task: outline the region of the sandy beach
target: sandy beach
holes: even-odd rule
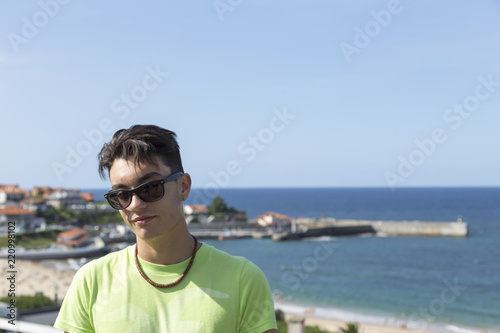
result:
[[[447,324],[431,324],[422,321],[418,322],[414,321],[409,322],[407,318],[365,316],[352,314],[340,309],[335,310],[317,309],[311,308],[299,310],[302,307],[296,305],[275,303],[275,308],[284,312],[286,322],[292,320],[294,321],[303,320],[306,326],[317,326],[324,330],[331,332],[338,332],[340,328],[346,327],[346,323],[357,323],[359,328],[359,332],[364,333],[444,333],[456,332],[457,333],[484,333],[488,332],[495,333],[500,332],[494,329],[474,328],[459,327],[451,323]],[[333,312],[335,317],[331,317],[326,313]]]
[[[359,331],[362,333],[406,333],[410,332],[415,333],[438,333],[438,331],[426,330],[416,330],[399,327],[369,324],[363,323],[359,323]],[[340,328],[346,327],[346,321],[323,318],[316,317],[312,316],[304,316],[305,321],[304,322],[306,326],[317,326],[324,330],[332,332],[338,332]],[[292,317],[298,317],[295,315],[286,314],[285,317],[287,320]]]
[[[41,293],[54,300],[57,293],[57,299],[61,300],[66,293],[76,272],[74,268],[72,269],[64,262],[49,260],[38,261],[22,260],[17,260],[13,271],[16,271],[15,292],[16,296],[25,295],[33,295]],[[8,295],[9,286],[6,282],[0,285],[0,295]],[[7,271],[12,271],[5,263],[2,267],[2,276],[8,276]]]

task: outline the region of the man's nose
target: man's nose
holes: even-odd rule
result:
[[[131,202],[128,208],[132,210],[136,209],[140,209],[145,207],[147,205],[145,201],[144,201],[135,193],[133,193],[132,196]]]

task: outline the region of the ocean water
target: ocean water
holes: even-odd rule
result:
[[[217,194],[223,197],[229,206],[246,211],[250,219],[268,211],[274,211],[294,217],[324,217],[383,220],[455,221],[459,216],[469,225],[469,238],[439,237],[380,237],[374,236],[327,238],[276,243],[270,240],[206,241],[207,243],[232,254],[244,256],[256,263],[266,274],[279,306],[295,312],[314,311],[317,315],[335,317],[348,317],[381,324],[400,325],[404,322],[410,328],[431,328],[450,331],[469,332],[485,331],[500,332],[500,188],[404,188],[393,190],[385,188],[325,188],[289,189],[220,189]],[[210,203],[211,199],[203,189],[194,189],[187,203]]]

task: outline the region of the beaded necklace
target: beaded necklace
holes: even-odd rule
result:
[[[165,288],[172,287],[180,283],[187,274],[191,267],[195,258],[198,242],[196,237],[192,235],[193,239],[194,239],[195,243],[192,255],[188,265],[184,271],[179,278],[175,281],[171,283],[165,284],[160,284],[155,282],[150,279],[142,269],[139,263],[138,258],[138,251],[137,246],[136,244],[135,251],[135,260],[136,266],[141,276],[150,284],[155,287],[160,288]]]

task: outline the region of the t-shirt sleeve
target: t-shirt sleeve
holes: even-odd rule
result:
[[[251,262],[247,261],[242,269],[240,279],[240,301],[239,310],[240,318],[239,333],[261,333],[271,329],[276,329],[277,327],[275,318],[274,307],[272,296],[268,282],[264,274],[256,265]]]
[[[90,305],[92,273],[92,262],[85,265],[76,273],[65,297],[54,326],[59,329],[71,333],[87,333],[94,332],[93,326],[90,319]]]

